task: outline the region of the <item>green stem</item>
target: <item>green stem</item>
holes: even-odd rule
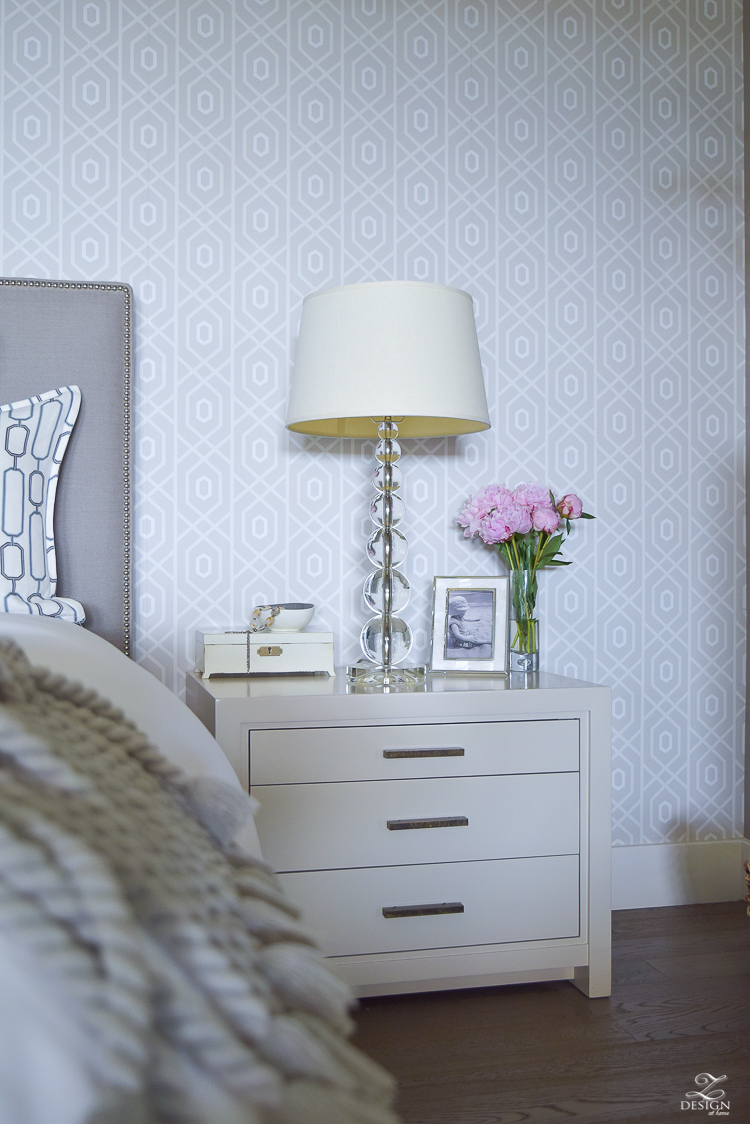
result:
[[[521,593],[523,600],[524,613],[526,620],[531,619],[532,613],[526,597],[526,591],[525,586],[522,586]],[[521,571],[528,568],[521,565],[520,557],[518,553],[517,543],[514,535],[512,539],[517,563],[516,570]],[[533,567],[530,573],[534,574],[535,571]]]
[[[523,653],[533,653],[538,649],[537,622],[533,616],[535,604],[535,581],[539,559],[549,537],[549,533],[541,532],[538,536],[533,555],[519,547],[519,538],[515,534],[506,542],[498,545],[498,551],[510,570],[510,575],[515,632],[511,646],[515,651]]]
[[[533,619],[528,619],[522,622],[518,618],[516,621],[516,631],[511,646],[516,651],[523,653],[532,653],[537,650],[537,638],[536,634],[537,626],[537,621]]]
[[[537,540],[537,546],[532,570],[535,573],[537,569],[539,557],[542,549],[549,537],[549,533],[541,532]]]
[[[511,579],[512,602],[515,632],[511,646],[516,652],[529,653],[537,651],[537,623],[533,616],[536,597],[536,569],[531,558],[526,566],[521,564],[521,552],[515,547],[515,555],[518,565],[511,570]]]

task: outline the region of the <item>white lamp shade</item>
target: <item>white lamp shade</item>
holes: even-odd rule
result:
[[[305,298],[289,399],[287,427],[297,432],[336,437],[373,437],[377,428],[372,419],[396,418],[400,437],[420,437],[467,433],[490,428],[471,296],[461,290],[431,283],[397,281],[358,284],[319,291]]]

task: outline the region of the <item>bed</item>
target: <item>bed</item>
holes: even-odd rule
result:
[[[132,353],[132,294],[128,286],[2,278],[0,282],[0,401],[7,403],[75,382],[81,389],[81,408],[61,466],[55,513],[58,596],[79,599],[86,611],[85,627],[36,613],[0,612],[0,812],[0,865],[8,852],[4,831],[15,824],[13,804],[2,807],[2,793],[31,786],[41,806],[70,809],[91,790],[94,809],[131,798],[103,767],[104,754],[118,753],[124,719],[100,700],[120,708],[148,740],[124,731],[132,746],[115,767],[131,769],[134,817],[139,813],[136,769],[151,771],[139,800],[154,799],[168,822],[189,833],[187,871],[208,846],[207,862],[242,871],[248,885],[261,879],[260,897],[241,898],[252,939],[245,954],[261,966],[265,981],[249,1005],[265,1004],[264,1031],[252,1031],[233,1006],[219,984],[209,998],[192,991],[198,969],[180,944],[173,955],[189,965],[187,986],[175,980],[170,947],[149,929],[139,940],[163,990],[174,985],[185,1006],[204,1004],[201,1026],[214,1025],[217,1042],[180,1046],[175,1011],[165,1023],[162,1008],[148,1035],[167,1045],[150,1046],[160,1077],[122,1096],[123,1077],[116,1096],[91,1061],[94,1043],[43,958],[38,964],[0,907],[0,1124],[132,1124],[169,1119],[222,1124],[390,1124],[391,1081],[343,1041],[339,990],[287,908],[264,883],[258,838],[235,772],[205,727],[172,693],[131,659],[130,424]],[[237,1059],[227,1061],[227,1025],[246,1027],[240,1048],[252,1043],[253,1073],[265,1090],[259,1093]],[[68,727],[81,711],[95,747],[87,756]],[[68,732],[67,750],[50,741],[53,720]],[[175,887],[167,890],[163,914],[182,874],[180,855],[172,855]],[[40,841],[24,820],[15,847]],[[212,1068],[224,1033],[223,1078],[216,1079]],[[19,889],[1,868],[0,893]],[[299,954],[285,977],[280,965],[290,952]],[[45,704],[36,713],[30,700],[36,691]],[[117,944],[120,932],[110,924],[107,939]],[[110,831],[101,817],[93,837]],[[87,772],[85,784],[76,779],[78,765]],[[50,785],[63,785],[51,804]],[[49,670],[32,674],[26,661]],[[119,819],[124,840],[132,825]],[[153,864],[169,860],[155,849]],[[235,924],[239,905],[229,910]]]

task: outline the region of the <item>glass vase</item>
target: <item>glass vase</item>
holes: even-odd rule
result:
[[[539,670],[539,622],[536,616],[537,579],[536,574],[532,569],[523,568],[510,570],[510,639],[509,668],[510,672],[531,673]]]

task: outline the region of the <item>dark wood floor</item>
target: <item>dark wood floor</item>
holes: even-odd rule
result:
[[[354,1042],[393,1073],[399,1084],[398,1110],[405,1124],[561,1124],[567,1122],[638,1124],[708,1118],[708,1112],[682,1111],[680,1105],[698,1073],[727,1077],[721,1084],[730,1103],[729,1122],[750,1124],[750,922],[742,902],[618,912],[613,915],[614,981],[612,998],[589,1000],[567,982],[361,1000]]]

